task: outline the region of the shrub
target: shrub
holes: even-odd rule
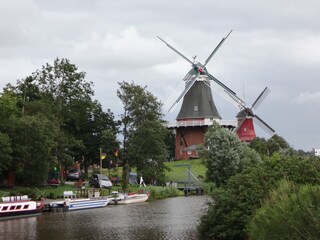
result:
[[[169,197],[179,196],[183,194],[182,191],[181,191],[174,187],[164,187],[154,186],[150,186],[143,189],[146,189],[143,191],[149,191],[150,193],[150,195],[149,200],[151,201],[157,199],[163,199]]]
[[[243,239],[247,239],[247,225],[250,221],[255,210],[260,207],[262,201],[267,197],[270,190],[278,186],[280,180],[286,178],[293,182],[301,184],[320,184],[320,179],[318,175],[319,170],[318,165],[308,159],[301,159],[293,157],[279,158],[277,157],[264,160],[263,162],[255,167],[251,167],[232,177],[228,180],[226,186],[222,189],[214,189],[213,197],[214,203],[209,206],[207,213],[202,216],[198,227],[200,238],[205,239],[235,239],[239,240]]]
[[[252,239],[262,240],[271,239],[305,239],[314,240],[319,239],[320,233],[320,208],[319,204],[320,200],[320,187],[318,186],[305,185],[301,187],[284,179],[276,190],[273,190],[270,196],[256,212],[249,226],[249,234]]]

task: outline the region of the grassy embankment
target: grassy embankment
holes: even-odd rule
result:
[[[168,168],[170,168],[170,171],[166,171],[167,182],[180,182],[188,180],[187,168],[188,170],[188,164],[190,164],[190,170],[194,176],[201,180],[205,175],[206,167],[202,164],[200,159],[196,159],[194,160],[188,160],[168,162],[165,163]],[[60,184],[57,188],[49,187],[41,187],[37,188],[17,187],[10,189],[0,190],[0,196],[17,195],[21,195],[25,194],[31,197],[36,199],[41,197],[52,198],[60,198],[63,196],[63,192],[69,190],[76,191],[76,189],[73,185],[65,184]],[[180,191],[173,187],[149,186],[145,188],[141,188],[138,186],[130,186],[129,191],[135,192],[142,191],[146,192],[147,191],[151,193],[151,199],[160,199],[184,194]],[[120,166],[117,170],[113,169],[109,170],[107,169],[103,169],[103,174],[114,176],[116,173],[121,180],[122,170]],[[117,190],[121,191],[121,185],[112,187],[112,191]],[[103,195],[109,195],[111,191],[107,190],[103,190]],[[191,180],[193,180],[192,174],[191,176]],[[184,166],[178,166],[180,165],[186,165]]]

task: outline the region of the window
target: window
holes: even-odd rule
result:
[[[23,206],[19,205],[16,207],[16,210],[22,209],[20,208]]]
[[[194,107],[194,111],[198,111],[198,106],[196,104]]]
[[[14,205],[12,206],[10,206],[10,210],[14,210],[16,206]]]
[[[29,205],[27,204],[28,205],[24,205],[23,209],[28,209]]]
[[[2,210],[5,211],[9,210],[8,209],[8,206],[3,206]]]

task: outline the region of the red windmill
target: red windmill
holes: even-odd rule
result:
[[[235,130],[241,141],[249,142],[256,138],[256,135],[253,122],[254,121],[265,131],[271,135],[273,135],[275,132],[270,126],[259,117],[255,114],[254,114],[252,109],[257,109],[257,108],[270,92],[270,91],[271,90],[266,87],[265,88],[261,93],[256,100],[252,105],[251,108],[245,106],[244,102],[243,101],[241,102],[237,101],[237,103],[240,103],[239,108],[240,106],[240,111],[237,115],[238,122],[238,126]],[[231,97],[234,99],[233,95]]]

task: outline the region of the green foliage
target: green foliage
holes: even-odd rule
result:
[[[163,199],[169,197],[183,196],[183,192],[174,187],[165,187],[153,186],[149,186],[143,191],[148,192],[150,192],[150,195],[148,200],[150,201],[158,199]]]
[[[319,164],[315,164],[314,160],[310,159],[302,159],[295,157],[285,157],[281,158],[279,155],[272,158],[265,159],[264,161],[256,166],[251,167],[231,177],[224,188],[216,190],[213,195],[214,203],[216,204],[210,206],[208,212],[201,218],[201,222],[199,226],[199,230],[200,234],[203,239],[247,239],[247,226],[255,210],[260,207],[262,200],[267,197],[270,190],[278,186],[280,180],[286,178],[293,182],[301,184],[320,184],[320,180],[318,172],[320,169]]]
[[[205,136],[205,141],[204,148],[200,152],[200,156],[204,159],[204,163],[207,168],[207,174],[206,176],[208,181],[216,182],[217,186],[224,184],[229,177],[236,174],[238,170],[240,161],[239,146],[240,148],[241,143],[235,135],[229,131],[220,127],[220,125],[216,123],[209,128]]]
[[[266,141],[264,138],[260,138],[258,137],[256,138],[249,144],[250,148],[255,149],[257,153],[258,153],[262,156],[271,156],[275,153],[285,152],[293,150],[285,140],[285,139],[280,136],[276,134]]]
[[[9,124],[10,126],[10,117],[13,116],[20,116],[19,111],[17,107],[18,98],[13,94],[10,92],[6,92],[0,95],[0,130],[4,132],[6,129]]]
[[[249,234],[251,239],[263,240],[272,239],[305,239],[314,240],[319,239],[320,231],[320,208],[319,204],[320,200],[320,190],[319,186],[306,185],[300,186],[286,180],[283,180],[278,188],[272,191],[269,198],[265,200],[261,207],[255,213],[249,225]]]
[[[245,144],[240,142],[239,138],[232,132],[227,130],[228,129],[221,128],[219,124],[215,123],[208,130],[205,136],[205,145],[200,152],[200,156],[202,156],[205,164],[207,168],[207,172],[206,176],[208,182],[215,182],[217,186],[225,184],[228,179],[232,176],[246,168],[261,161],[260,156],[252,150],[248,148]]]
[[[0,175],[6,170],[10,167],[12,158],[11,153],[12,155],[12,151],[10,139],[8,135],[0,132],[0,159],[1,157],[0,166]]]
[[[17,171],[17,179],[23,184],[35,186],[36,185],[41,185],[47,177],[49,169],[49,162],[53,160],[53,156],[51,154],[56,145],[55,140],[57,129],[48,119],[41,115],[36,116],[25,116],[21,118],[13,118],[12,121],[14,123],[9,130],[12,143],[14,165],[10,166]]]
[[[153,179],[157,179],[158,183],[163,183],[165,180],[165,176],[164,172],[165,168],[164,162],[168,154],[165,143],[165,140],[168,133],[167,129],[163,125],[160,121],[149,121],[147,120],[140,124],[137,128],[133,133],[128,143],[128,157],[130,160],[130,165],[136,167],[139,175],[142,175],[146,183],[150,183]]]
[[[143,176],[146,181],[153,179],[160,181],[164,181],[164,170],[165,168],[163,162],[167,159],[168,155],[165,143],[167,139],[168,133],[162,124],[162,115],[161,108],[162,104],[158,102],[156,97],[144,88],[133,83],[130,84],[124,81],[118,84],[120,87],[116,94],[123,103],[124,111],[121,116],[121,120],[123,127],[122,131],[123,135],[123,151],[122,156],[124,164],[128,163],[132,167],[137,167],[138,173]],[[123,174],[123,182],[128,180],[126,178],[127,174]]]
[[[93,96],[92,83],[85,80],[85,73],[78,70],[76,66],[67,59],[56,58],[53,65],[47,64],[24,79],[18,81],[16,87],[8,84],[0,98],[0,153],[1,157],[0,172],[7,170],[15,170],[19,181],[27,185],[37,185],[47,180],[49,167],[60,165],[67,168],[76,161],[81,161],[82,165],[86,167],[90,164],[99,162],[98,149],[105,146],[118,148],[119,144],[116,139],[120,122],[114,121],[113,113],[109,110],[104,113],[100,104],[90,98]]]
[[[240,172],[248,168],[256,165],[262,161],[260,156],[255,150],[248,147],[246,143],[241,143],[240,147],[239,148],[240,156],[240,160],[238,172]]]

